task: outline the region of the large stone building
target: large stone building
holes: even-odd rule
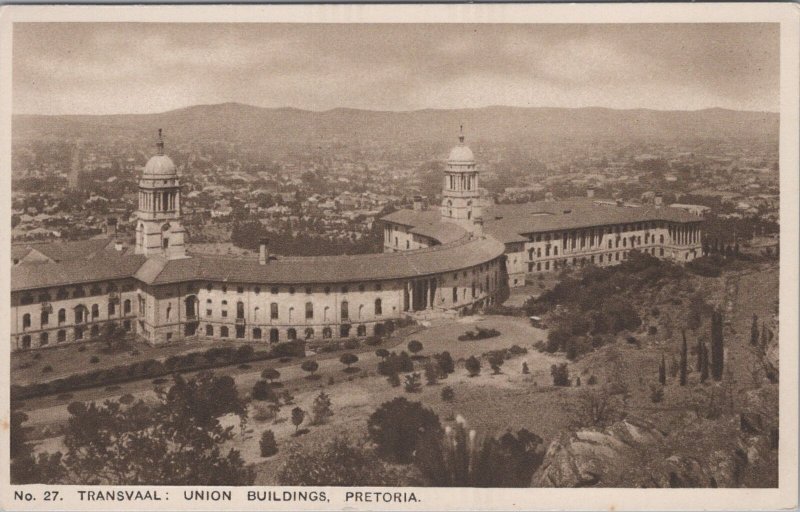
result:
[[[384,217],[384,251],[389,252],[412,251],[449,243],[464,236],[484,237],[503,243],[506,259],[505,264],[509,287],[525,285],[526,278],[545,272],[552,272],[569,265],[594,264],[600,266],[614,265],[626,260],[631,249],[679,262],[687,262],[701,256],[701,218],[682,209],[662,206],[660,195],[656,195],[653,206],[632,205],[619,201],[597,200],[590,188],[586,197],[518,204],[489,204],[484,190],[479,188],[475,160],[462,135],[457,146],[452,149],[446,167],[441,208],[427,210],[416,200],[412,210],[400,210]]]
[[[135,247],[125,247],[113,239],[114,230],[109,228],[109,239],[19,246],[12,247],[11,350],[26,350],[97,339],[122,329],[151,344],[164,344],[183,339],[225,339],[266,343],[297,339],[342,338],[382,334],[407,315],[426,315],[433,311],[454,311],[479,308],[499,300],[507,284],[503,243],[462,229],[457,236],[440,235],[436,245],[414,251],[354,256],[306,257],[270,256],[267,240],[261,243],[259,257],[237,258],[192,254],[181,221],[181,192],[177,168],[165,153],[159,132],[158,151],[146,164],[140,182]]]

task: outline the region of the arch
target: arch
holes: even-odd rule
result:
[[[40,325],[44,326],[48,324],[49,322],[49,311],[43,309],[40,313]]]
[[[221,326],[220,329],[220,337],[224,338],[228,338],[229,336],[229,328],[226,326]]]
[[[39,343],[40,341],[40,346],[45,346],[49,344],[49,333],[47,332],[42,332],[41,334],[40,332],[40,336]]]
[[[293,321],[293,317],[294,307],[290,307],[288,311],[288,321],[291,322]]]
[[[289,328],[287,331],[287,338],[289,341],[293,341],[297,339],[297,332],[295,328]]]
[[[244,319],[244,312],[245,314],[244,303],[241,301],[237,301],[236,306],[236,318],[239,319]]]
[[[213,325],[209,324],[205,326],[205,335],[208,336],[213,336],[214,334],[214,329]]]
[[[25,313],[22,318],[22,323],[23,329],[32,327],[31,326],[31,316],[29,313]]]
[[[382,301],[380,298],[376,298],[374,302],[374,313],[377,317],[378,316],[382,315]]]
[[[364,306],[362,303],[361,305],[359,305],[358,314],[358,318],[360,321],[363,317],[363,314]]]
[[[188,295],[184,300],[185,314],[186,318],[196,318],[199,313],[199,301],[196,295]]]
[[[98,336],[99,334],[99,326],[96,324],[95,324],[91,326],[90,333],[90,337],[92,337],[93,338]]]
[[[329,306],[325,306],[323,312],[323,321],[325,322],[329,321],[329,312],[330,308]]]
[[[123,313],[127,315],[131,313],[132,305],[131,306],[131,301],[130,299],[126,299],[123,304]]]
[[[313,319],[314,315],[314,311],[313,302],[309,301],[305,303],[305,318],[308,319]]]
[[[99,317],[99,305],[97,304],[93,304],[91,308],[91,315],[92,319],[95,319]]]
[[[310,328],[306,328],[304,334],[305,339],[313,339],[315,334],[315,332],[313,328],[309,327]]]
[[[31,347],[31,337],[30,335],[26,335],[24,336],[23,336],[21,341],[21,345],[23,349],[30,349]]]
[[[341,302],[340,309],[340,313],[342,321],[343,320],[348,320],[349,318],[349,304],[347,300]]]
[[[380,337],[384,335],[385,331],[384,325],[380,323],[376,323],[373,329],[374,335]]]
[[[279,318],[279,314],[278,305],[275,301],[270,304],[270,317],[272,320],[276,320]]]
[[[345,338],[349,336],[351,328],[351,324],[341,324],[340,327],[340,337]]]
[[[252,333],[253,339],[255,339],[260,340],[262,337],[262,332],[261,328],[255,327],[257,328],[253,328]]]
[[[322,332],[322,336],[325,340],[326,339],[332,338],[332,329],[329,327],[324,327]]]
[[[66,330],[62,329],[57,332],[57,343],[62,343],[66,341]]]
[[[367,332],[367,330],[366,325],[362,324],[361,324],[357,326],[357,336],[362,337],[362,336],[366,336]]]
[[[269,339],[270,343],[277,343],[279,340],[279,331],[277,328],[273,328],[271,329],[270,330],[270,335]]]

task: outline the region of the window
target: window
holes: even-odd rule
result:
[[[67,290],[63,288],[60,288],[57,292],[56,299],[61,300],[66,299],[68,296]]]
[[[209,282],[206,286],[207,291],[209,291],[209,292],[213,290],[213,285],[210,283]]]
[[[212,309],[207,309],[206,312],[206,316],[208,317],[212,316],[213,312]]]
[[[314,315],[313,304],[312,302],[306,302],[305,307],[305,318],[308,319],[313,319]]]
[[[108,315],[110,316],[115,315],[116,309],[116,307],[115,302],[111,301],[108,304]]]
[[[382,300],[379,298],[374,300],[374,312],[375,316],[382,315]]]
[[[39,294],[38,298],[38,302],[49,302],[51,299],[50,295],[46,292],[44,293]]]
[[[239,286],[238,288],[237,286],[237,293],[242,294],[244,291],[243,287]]]
[[[90,337],[92,337],[93,338],[98,336],[99,334],[99,326],[95,324],[94,326],[93,324],[90,330]]]
[[[221,316],[227,318],[228,314],[227,310],[222,310],[221,312]]]
[[[77,287],[73,292],[73,297],[76,298],[80,298],[85,296],[85,290],[81,287]]]
[[[295,288],[293,287],[289,287],[289,294],[294,294],[295,292]]]
[[[82,340],[84,336],[84,331],[82,327],[76,327],[74,330],[75,339],[78,340]]]
[[[123,304],[123,311],[126,315],[131,313],[131,301],[130,299],[126,299]]]
[[[162,241],[162,246],[165,250],[166,249],[169,247],[169,239],[168,237],[164,237]]]
[[[375,290],[377,291],[381,291],[382,289],[382,284],[378,283],[377,285],[376,283]]]
[[[272,287],[271,289],[271,293],[274,294],[278,294],[279,292],[279,288],[277,287]]]
[[[323,330],[322,335],[324,339],[327,339],[332,338],[332,331],[330,327],[324,327]]]
[[[220,336],[223,338],[228,338],[229,336],[229,328],[226,326],[221,326],[220,331]]]
[[[244,309],[244,305],[242,301],[238,301],[237,304],[236,309],[236,318],[239,319],[244,319],[244,313],[245,313]]]
[[[62,324],[66,322],[66,312],[63,308],[58,311],[57,318],[58,324]]]
[[[131,324],[130,320],[124,320],[123,323],[123,329],[127,332],[129,332],[131,329]]]
[[[66,341],[66,331],[62,329],[57,332],[57,341],[58,343],[62,343]]]
[[[304,333],[305,337],[305,339],[313,339],[315,334],[315,333],[314,329],[309,327],[310,328],[306,328]]]
[[[49,322],[49,312],[45,310],[41,312],[40,317],[40,324],[43,326],[48,324]]]
[[[345,338],[349,336],[351,326],[348,324],[342,324],[340,327],[340,337]]]
[[[362,284],[358,286],[359,293],[360,292],[364,292],[365,290],[365,286]]]
[[[104,292],[102,292],[102,288],[98,285],[93,285],[90,291],[91,295],[100,295]]]
[[[341,320],[345,320],[349,319],[349,306],[347,301],[342,301],[340,309],[341,313]]]
[[[49,334],[46,332],[42,332],[40,335],[40,346],[44,346],[48,345],[49,341]]]
[[[279,318],[278,308],[278,304],[274,302],[270,304],[270,317],[273,321]]]
[[[260,340],[262,337],[262,330],[259,328],[254,328],[252,332],[253,339],[255,339]]]
[[[659,239],[662,244],[664,243],[664,236],[665,235],[661,234]]]
[[[327,295],[330,294],[331,288],[328,286],[327,285],[324,289],[324,293]]]
[[[214,330],[213,325],[206,325],[205,328],[205,335],[208,336],[213,336],[214,334]]]
[[[245,337],[245,326],[243,325],[237,325],[235,329],[236,339],[241,339]]]
[[[452,286],[452,302],[455,303],[458,301],[457,288],[455,285],[453,288]]]
[[[223,293],[226,293],[227,291],[227,286],[223,285],[221,289]]]
[[[289,341],[293,341],[297,339],[297,333],[296,329],[290,327],[287,331],[287,338]]]
[[[28,328],[30,328],[31,324],[31,315],[27,313],[23,315],[23,329]]]
[[[270,330],[270,343],[275,343],[279,341],[279,333],[278,329],[274,328]]]
[[[357,336],[366,336],[367,331],[366,326],[362,324],[363,325],[358,325],[357,330]]]
[[[306,287],[305,289],[305,293],[307,294],[311,294],[312,292],[312,288],[310,287]]]
[[[260,294],[260,287],[255,287],[254,289],[254,293],[257,295]]]
[[[406,240],[406,249],[409,249],[410,247],[410,241],[408,240]]]

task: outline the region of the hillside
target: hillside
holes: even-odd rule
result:
[[[475,109],[390,112],[340,109],[318,112],[287,108],[270,109],[234,103],[201,105],[155,114],[86,116],[79,115],[59,116],[20,115],[13,117],[13,137],[15,141],[51,139],[66,140],[89,138],[100,141],[118,138],[133,140],[146,135],[149,139],[157,128],[164,128],[174,142],[223,141],[268,149],[288,149],[321,143],[370,144],[431,142],[436,144],[451,141],[458,126],[464,124],[471,140],[494,144],[509,142],[529,142],[555,140],[592,141],[614,140],[623,142],[680,140],[687,139],[777,141],[779,122],[778,113],[734,111],[721,109],[691,111],[619,110],[600,108],[564,109],[552,108],[490,107]]]

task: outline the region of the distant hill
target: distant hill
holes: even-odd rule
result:
[[[603,108],[550,108],[494,107],[452,110],[425,110],[402,112],[369,111],[343,108],[319,112],[287,108],[264,108],[235,103],[200,105],[156,114],[91,116],[79,115],[52,116],[14,115],[12,132],[14,140],[45,139],[68,140],[80,137],[97,139],[145,137],[150,141],[156,128],[163,128],[172,141],[224,141],[277,149],[295,148],[324,142],[398,144],[421,142],[443,143],[452,141],[460,124],[464,123],[469,140],[487,142],[521,142],[549,140],[603,141],[659,141],[689,139],[732,140],[750,139],[778,143],[779,117],[777,113],[710,109],[695,111],[619,110]]]

